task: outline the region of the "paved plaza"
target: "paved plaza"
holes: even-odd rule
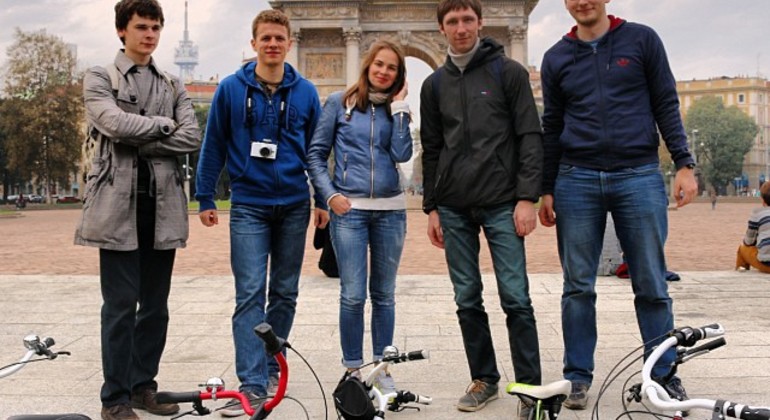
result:
[[[73,226],[79,214],[78,210],[28,212],[18,218],[0,219],[0,288],[2,364],[10,363],[23,354],[22,337],[31,333],[55,337],[58,349],[72,351],[72,356],[30,365],[12,377],[0,380],[0,418],[22,413],[80,412],[99,419],[101,374],[99,339],[100,296],[96,271],[96,250],[71,246]],[[770,327],[770,278],[756,272],[733,272],[731,259],[752,204],[719,204],[716,211],[701,203],[670,213],[669,266],[681,275],[681,281],[668,284],[675,303],[676,324],[697,326],[720,321],[727,331],[727,346],[683,365],[681,375],[691,397],[725,398],[753,404],[770,404],[770,341],[764,328]],[[410,211],[408,243],[398,281],[396,343],[401,351],[429,349],[432,359],[395,366],[391,369],[399,387],[434,397],[434,404],[416,412],[386,413],[388,419],[514,419],[517,400],[505,394],[478,413],[460,413],[453,407],[469,380],[452,294],[441,253],[426,244],[423,214]],[[230,323],[234,294],[228,263],[226,218],[219,227],[206,231],[192,218],[190,247],[180,251],[170,299],[171,321],[168,343],[158,379],[164,390],[189,391],[212,376],[222,377],[229,386],[236,387]],[[322,382],[328,397],[341,374],[337,313],[338,281],[323,277],[315,266],[319,253],[308,246],[295,325],[289,341],[308,360]],[[545,382],[560,379],[562,348],[560,320],[561,282],[553,230],[539,227],[527,243],[532,298],[537,317]],[[598,278],[599,343],[596,355],[596,377],[590,403],[596,401],[598,388],[616,362],[640,344],[629,281],[613,277]],[[490,316],[503,383],[514,379],[494,278],[485,259],[485,303]],[[291,353],[289,395],[300,401],[313,419],[325,419],[321,394],[310,371]],[[613,419],[622,411],[621,386],[638,364],[611,386],[600,402],[600,416]],[[305,419],[299,404],[288,399],[270,417],[277,419]],[[590,411],[563,411],[562,419],[589,419]],[[139,412],[143,419],[162,418]],[[707,412],[695,412],[693,416],[710,417]],[[208,403],[213,409],[223,402]],[[642,409],[636,402],[630,408]]]

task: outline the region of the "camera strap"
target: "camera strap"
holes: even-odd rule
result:
[[[257,122],[257,118],[253,115],[254,107],[254,101],[252,98],[252,90],[255,90],[251,85],[247,85],[246,114],[246,123],[250,133],[252,134],[252,138],[254,138],[252,131]],[[278,144],[281,139],[282,131],[285,121],[286,104],[285,97],[288,95],[284,95],[281,97],[277,123],[278,127],[277,133],[274,143]],[[269,89],[263,85],[263,92],[267,97],[268,101],[272,104],[273,99],[276,95],[274,93],[270,93]]]

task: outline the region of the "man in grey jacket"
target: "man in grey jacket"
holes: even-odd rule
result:
[[[187,208],[177,156],[199,150],[201,136],[191,103],[181,82],[160,70],[151,56],[158,44],[164,21],[162,10],[156,0],[121,0],[115,7],[117,32],[124,46],[107,68],[95,67],[86,72],[84,83],[84,99],[91,138],[96,140],[92,167],[88,173],[82,217],[75,235],[75,244],[100,248],[100,278],[103,301],[101,313],[101,341],[104,382],[101,391],[102,419],[139,419],[132,408],[143,409],[153,414],[170,415],[180,410],[176,404],[158,404],[154,398],[158,386],[155,380],[165,343],[169,317],[167,302],[176,248],[185,247],[188,234]]]

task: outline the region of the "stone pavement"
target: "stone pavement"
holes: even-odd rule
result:
[[[72,356],[29,365],[14,376],[0,380],[0,418],[22,413],[80,412],[99,419],[100,360],[98,262],[96,250],[72,245],[73,228],[80,214],[78,210],[33,211],[33,205],[19,217],[0,218],[0,345],[3,349],[0,364],[12,363],[24,353],[22,338],[30,333],[55,337],[59,349],[72,351]],[[719,203],[713,212],[708,203],[696,203],[669,213],[668,267],[680,273],[682,281],[669,284],[675,302],[676,326],[723,322],[729,345],[683,366],[680,373],[691,396],[732,398],[745,403],[770,403],[770,340],[765,333],[770,317],[766,309],[770,294],[770,277],[754,272],[732,272],[735,249],[745,230],[748,215],[757,202],[753,200],[739,203]],[[419,412],[387,413],[387,419],[515,419],[516,400],[506,394],[476,414],[459,413],[453,406],[468,384],[469,377],[442,252],[429,244],[425,235],[427,217],[418,211],[409,211],[406,244],[398,279],[396,344],[401,351],[430,349],[432,359],[394,366],[392,372],[399,386],[435,398],[435,403]],[[220,226],[206,230],[192,214],[190,246],[178,252],[172,291],[170,335],[159,378],[163,389],[188,392],[211,376],[219,376],[236,388],[230,323],[234,294],[230,273],[227,215],[223,215]],[[306,357],[323,382],[329,403],[331,390],[342,373],[337,328],[338,282],[321,276],[316,266],[319,252],[312,249],[309,236],[296,320],[290,343]],[[556,253],[555,230],[539,227],[527,241],[528,270],[539,329],[544,381],[560,379],[562,348],[560,321],[561,274]],[[590,401],[596,401],[599,386],[616,362],[640,344],[633,309],[633,298],[627,280],[601,276],[598,282],[600,340],[596,355],[596,378]],[[505,328],[486,246],[482,246],[481,266],[485,275],[485,296],[497,348],[497,360],[505,383],[513,378]],[[311,419],[324,419],[323,400],[310,372],[297,357],[290,355],[291,375],[289,393],[307,407]],[[623,374],[600,401],[600,414],[611,419],[621,413],[621,384],[629,375]],[[270,419],[305,419],[297,402],[285,401]],[[590,411],[574,412],[564,409],[562,419],[589,419]],[[140,413],[143,419],[160,418]]]
[[[55,337],[58,349],[72,351],[72,356],[29,365],[15,375],[0,381],[0,417],[23,413],[80,412],[99,419],[101,374],[99,350],[99,289],[96,275],[24,275],[4,274],[0,275],[2,319],[0,330],[3,364],[12,362],[23,354],[22,337],[31,333]],[[727,328],[727,346],[684,365],[680,371],[690,395],[708,398],[721,397],[754,404],[767,403],[770,390],[770,340],[765,331],[770,325],[767,303],[770,298],[770,279],[755,272],[681,272],[682,280],[669,285],[675,301],[676,324],[697,326],[719,321]],[[401,351],[430,349],[431,359],[394,366],[391,370],[399,386],[434,398],[434,403],[418,412],[386,413],[388,419],[515,419],[516,400],[506,394],[476,414],[460,413],[453,407],[469,380],[449,282],[444,275],[404,275],[398,278],[396,344]],[[235,388],[230,319],[235,297],[229,276],[177,275],[172,285],[170,334],[159,378],[163,390],[190,391],[209,377],[218,375]],[[289,342],[306,357],[322,381],[328,396],[342,372],[339,362],[337,319],[337,281],[307,274],[302,280],[297,316]],[[595,385],[589,394],[592,402],[596,401],[598,386],[618,360],[640,344],[628,280],[601,276],[598,283],[599,339]],[[559,308],[561,284],[560,274],[531,274],[531,292],[538,322],[544,381],[559,380],[562,354]],[[309,371],[296,356],[290,355],[290,395],[305,405],[312,419],[324,419],[321,395]],[[485,295],[497,349],[498,364],[505,383],[513,378],[505,328],[493,279],[487,275]],[[623,374],[600,401],[600,415],[613,419],[622,411],[620,388],[628,374]],[[270,417],[277,419],[305,419],[297,403],[287,399]],[[562,419],[589,419],[590,411],[574,412],[564,409]],[[139,412],[143,419],[162,418]],[[695,412],[693,416],[708,416],[708,412]]]

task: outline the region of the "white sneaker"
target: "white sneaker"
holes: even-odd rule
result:
[[[267,393],[268,396],[271,397],[275,396],[278,389],[279,383],[279,378],[277,377],[270,376],[268,380]]]
[[[236,417],[244,415],[245,411],[242,405],[238,399],[232,399],[228,404],[224,406],[225,408],[220,409],[219,412],[222,417]],[[260,397],[252,392],[248,391],[244,393],[249,400],[252,408],[256,408],[261,400],[265,399],[265,397]]]

